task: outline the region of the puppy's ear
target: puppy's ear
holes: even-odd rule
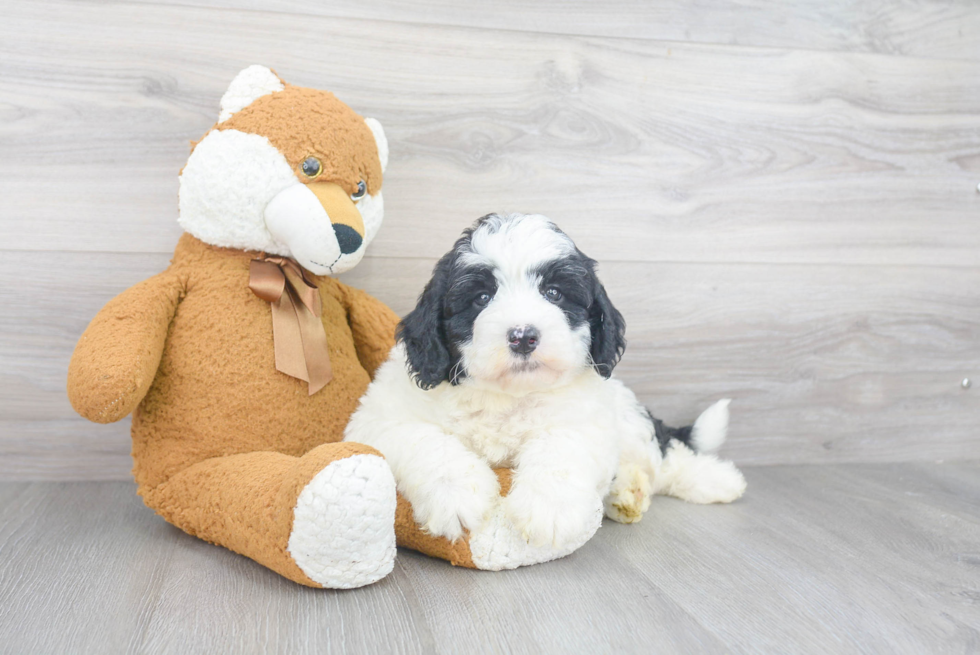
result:
[[[626,348],[625,331],[625,322],[621,314],[612,304],[603,286],[593,274],[594,282],[594,300],[590,309],[591,347],[590,353],[595,370],[604,377],[608,378],[619,361]]]
[[[448,286],[449,275],[453,259],[452,252],[444,256],[434,268],[433,275],[420,296],[416,308],[406,315],[398,325],[396,336],[405,346],[408,365],[412,376],[420,388],[428,390],[447,380],[451,364],[451,358],[446,339],[444,323],[444,299]]]

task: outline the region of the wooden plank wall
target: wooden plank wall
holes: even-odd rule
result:
[[[630,345],[620,373],[661,416],[673,422],[689,421],[713,398],[734,397],[731,439],[725,453],[742,463],[918,460],[980,457],[980,6],[970,0],[887,2],[706,2],[627,0],[556,2],[373,1],[352,3],[212,0],[167,3],[3,1],[0,35],[0,478],[107,479],[128,477],[128,422],[100,427],[76,418],[63,394],[68,357],[86,323],[111,296],[164,267],[176,240],[176,179],[189,147],[215,121],[218,100],[236,71],[250,63],[269,64],[291,83],[330,89],[362,113],[383,121],[393,154],[386,181],[387,222],[364,262],[344,278],[406,312],[436,259],[470,221],[491,210],[541,212],[554,218],[600,265],[611,295],[628,319]],[[968,391],[959,386],[967,375],[978,382]]]

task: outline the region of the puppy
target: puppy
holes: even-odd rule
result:
[[[500,495],[494,467],[514,468],[511,492],[501,501],[514,525],[530,544],[559,547],[579,537],[592,524],[600,498],[607,516],[622,523],[639,521],[656,492],[698,503],[731,502],[744,493],[745,479],[732,464],[707,455],[725,440],[728,418],[727,399],[714,404],[690,427],[674,429],[653,418],[625,385],[610,375],[625,350],[625,324],[595,274],[595,262],[583,254],[563,232],[542,215],[487,215],[466,231],[437,265],[415,308],[402,320],[390,358],[379,370],[346,429],[345,438],[373,446],[384,454],[396,478],[398,490],[413,506],[416,522],[432,534],[454,540],[479,527]]]

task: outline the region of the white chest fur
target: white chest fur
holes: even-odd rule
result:
[[[615,418],[607,403],[597,403],[598,398],[608,394],[602,379],[590,371],[558,388],[516,396],[494,390],[482,389],[467,382],[455,386],[445,385],[426,393],[436,409],[427,418],[435,419],[445,432],[454,436],[493,467],[516,465],[514,459],[528,440],[545,432],[558,433],[565,431],[585,432],[595,439],[612,439],[615,429]]]
[[[515,467],[531,442],[544,437],[549,444],[550,456],[557,464],[565,457],[589,457],[598,475],[607,484],[612,477],[623,437],[627,435],[635,441],[650,441],[652,427],[630,392],[615,379],[604,379],[590,369],[569,377],[561,386],[520,394],[509,393],[469,379],[455,385],[444,383],[428,391],[420,389],[406,372],[403,346],[399,344],[388,361],[376,373],[376,377],[347,428],[345,438],[377,447],[389,458],[397,477],[430,460],[436,468],[447,467],[448,451],[440,450],[446,438],[452,439],[491,467]]]

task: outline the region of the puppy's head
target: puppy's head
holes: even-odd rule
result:
[[[478,220],[438,263],[415,308],[400,323],[397,338],[405,344],[410,371],[420,387],[429,389],[447,381],[454,385],[467,380],[518,393],[558,385],[590,367],[608,378],[625,349],[625,324],[595,274],[595,262],[579,251],[569,237],[543,216],[490,214]]]

